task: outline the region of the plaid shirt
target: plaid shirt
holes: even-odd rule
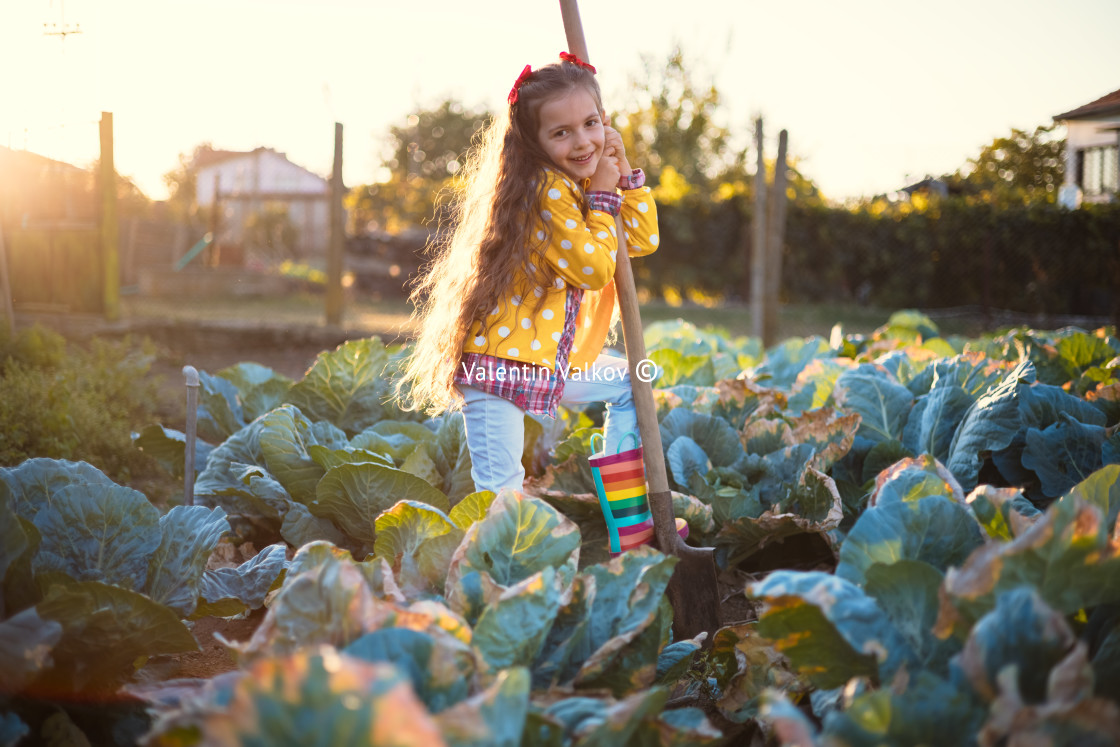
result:
[[[577,316],[584,290],[568,287],[565,305],[565,318],[554,369],[479,353],[464,353],[454,379],[456,385],[467,385],[506,399],[525,411],[536,414],[546,414],[555,419],[559,401],[563,395],[568,358],[575,337]]]

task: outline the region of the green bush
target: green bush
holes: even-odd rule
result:
[[[863,303],[884,308],[974,306],[1031,313],[1107,316],[1120,314],[1114,289],[1120,281],[1120,204],[1090,205],[1071,211],[1049,203],[997,206],[956,197],[916,204],[875,201],[847,209],[805,201],[789,203],[783,253],[781,299],[788,303]],[[749,299],[752,208],[745,193],[729,199],[693,191],[677,201],[668,200],[658,205],[661,239],[660,251],[634,264],[637,281],[656,295],[664,295],[667,289],[692,289],[741,301]]]
[[[15,338],[0,337],[0,466],[13,466],[33,457],[88,461],[117,481],[127,481],[147,458],[132,445],[131,431],[151,420],[156,399],[155,385],[147,375],[154,356],[146,346],[138,349],[127,339],[114,343],[94,337],[86,348],[68,344],[58,333],[36,326],[20,332]]]

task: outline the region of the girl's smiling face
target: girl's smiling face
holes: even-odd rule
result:
[[[555,166],[574,179],[581,180],[591,177],[595,172],[604,149],[605,134],[601,113],[592,94],[583,88],[577,88],[555,98],[542,102],[539,113],[538,141]]]

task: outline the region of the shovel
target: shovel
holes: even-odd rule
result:
[[[660,432],[651,385],[641,374],[647,365],[643,331],[624,227],[619,216],[616,229],[618,241],[616,261],[615,286],[620,307],[623,332],[645,463],[649,502],[659,549],[664,553],[676,556],[679,560],[668,586],[669,599],[674,611],[673,629],[677,640],[694,637],[706,631],[709,645],[720,623],[719,612],[720,597],[712,548],[695,548],[686,544],[677,533]],[[559,0],[569,51],[590,63],[580,19],[577,0]]]

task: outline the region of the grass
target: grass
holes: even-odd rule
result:
[[[238,321],[274,325],[326,325],[324,296],[308,292],[294,292],[280,296],[210,297],[185,304],[182,299],[132,296],[122,298],[122,316],[126,318],[140,318],[187,321]],[[402,334],[407,330],[411,309],[404,300],[375,301],[356,297],[346,299],[341,327],[348,329],[356,329],[384,335]]]
[[[122,299],[122,315],[127,318],[212,321],[237,321],[260,324],[325,326],[325,304],[323,296],[307,292],[298,292],[276,297],[222,297],[187,303],[175,299],[132,296]],[[869,333],[886,323],[893,310],[862,306],[826,304],[817,305],[791,304],[780,307],[778,339],[816,335],[827,338],[837,323],[845,333]],[[661,302],[652,302],[640,306],[644,324],[680,318],[702,327],[713,326],[722,328],[735,337],[752,335],[752,316],[748,305],[707,307],[691,304],[676,306]],[[392,337],[408,336],[411,308],[404,299],[373,300],[352,294],[346,302],[341,326],[346,329]],[[981,320],[953,319],[938,322],[944,334],[975,334],[982,330]]]

